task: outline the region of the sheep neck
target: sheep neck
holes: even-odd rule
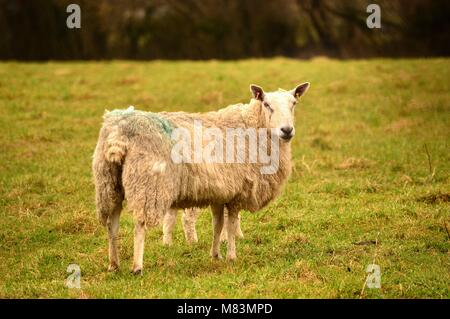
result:
[[[261,101],[254,99],[252,99],[249,104],[244,106],[244,111],[242,115],[247,127],[264,128],[268,128],[269,124],[265,115]],[[278,172],[275,174],[279,182],[286,180],[289,176],[291,172],[291,143],[287,142],[279,141],[280,164]],[[271,145],[271,134],[267,134],[267,145]]]

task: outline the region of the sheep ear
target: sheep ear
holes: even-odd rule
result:
[[[294,95],[295,98],[299,98],[305,94],[308,89],[310,85],[310,83],[308,82],[306,82],[299,85],[294,89],[289,92],[293,95]]]
[[[263,90],[260,86],[253,84],[251,85],[250,86],[250,90],[252,93],[254,98],[261,101],[264,99],[264,92]]]

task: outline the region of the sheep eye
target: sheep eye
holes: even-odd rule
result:
[[[263,103],[266,108],[268,108],[272,113],[273,111],[274,110],[270,107],[269,103],[265,102]]]

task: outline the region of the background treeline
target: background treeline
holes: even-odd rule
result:
[[[0,59],[40,60],[51,59],[197,59],[230,59],[250,57],[266,57],[279,55],[304,58],[316,55],[325,55],[341,58],[352,58],[382,56],[447,56],[450,52],[450,1],[446,0],[368,0],[192,0],[132,0],[128,1],[108,0],[0,0]],[[366,25],[366,8],[369,3],[378,3],[382,8],[382,29],[369,29]],[[66,5],[76,3],[82,7],[82,28],[70,30],[66,26]]]

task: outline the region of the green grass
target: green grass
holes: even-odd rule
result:
[[[228,297],[313,298],[359,298],[366,276],[365,268],[375,260],[382,272],[381,289],[364,289],[363,298],[450,298],[450,239],[446,227],[450,228],[450,146],[450,59],[341,61],[320,58],[303,62],[287,59],[253,60],[230,62],[150,62],[0,63],[0,298],[51,297],[209,298]],[[107,273],[107,235],[96,219],[91,171],[91,160],[104,110],[134,105],[138,109],[157,111],[167,110],[208,111],[230,104],[250,100],[249,83],[258,83],[268,90],[289,89],[304,81],[309,81],[313,84],[296,109],[296,135],[292,143],[295,169],[282,195],[267,208],[255,214],[243,213],[242,227],[246,238],[237,243],[238,260],[234,263],[210,260],[209,253],[212,232],[210,214],[205,211],[198,220],[199,243],[191,248],[185,243],[179,221],[176,229],[174,247],[162,247],[160,228],[150,230],[147,236],[143,277],[135,277],[130,274],[133,224],[130,211],[122,215],[120,236],[122,269],[117,273]],[[65,288],[66,268],[71,263],[79,263],[82,273],[81,290]]]

